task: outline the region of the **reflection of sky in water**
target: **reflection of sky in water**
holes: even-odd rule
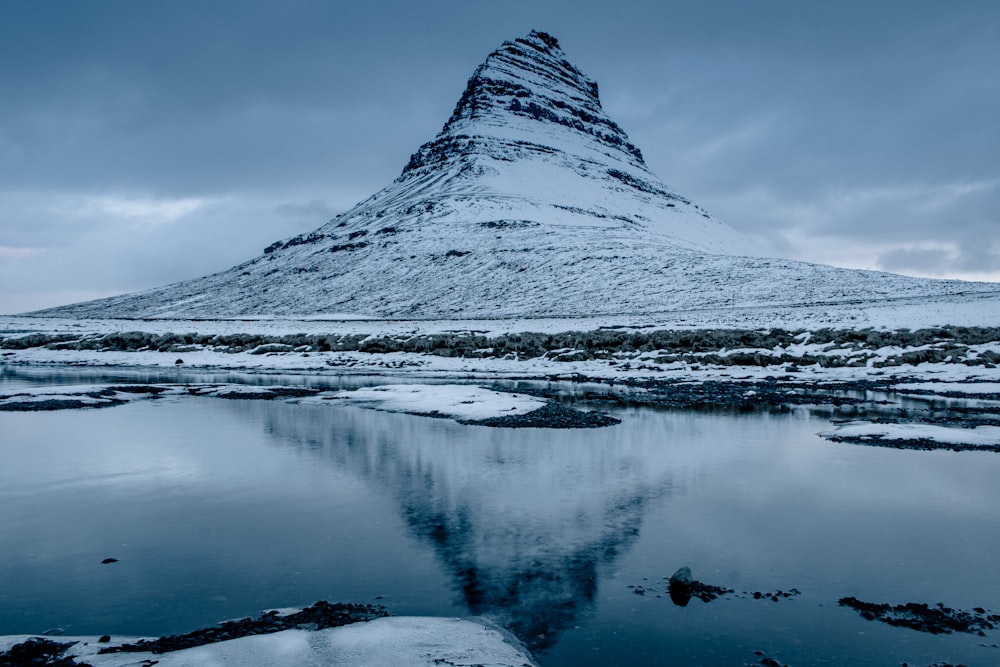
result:
[[[851,656],[852,665],[959,659],[986,664],[1000,654],[969,637],[933,637],[865,622],[835,604],[842,594],[889,602],[919,601],[1000,608],[994,562],[1000,550],[998,455],[977,453],[911,452],[833,444],[814,437],[829,424],[804,412],[781,416],[623,410],[623,424],[607,429],[553,431],[493,429],[351,408],[203,399],[144,402],[114,409],[2,415],[4,465],[0,471],[0,536],[7,555],[0,565],[0,632],[29,632],[65,624],[74,632],[171,633],[268,608],[318,600],[371,601],[379,594],[394,613],[490,615],[541,650],[544,664],[608,664],[608,652],[643,662],[747,662],[753,649],[784,652],[781,660],[800,665]],[[690,565],[697,579],[742,590],[802,589],[803,596],[779,604],[730,599],[676,609],[665,597],[665,580],[679,565]],[[640,584],[652,592],[638,597],[627,586]],[[98,565],[106,555],[121,559],[111,567]]]

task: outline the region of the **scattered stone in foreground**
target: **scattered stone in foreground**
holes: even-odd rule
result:
[[[775,602],[802,594],[797,588],[792,588],[787,591],[779,590],[772,592],[763,592],[759,591],[745,592],[742,595],[751,597],[757,600],[765,599]]]
[[[985,636],[985,630],[994,630],[995,624],[1000,623],[1000,615],[990,614],[983,607],[977,607],[971,611],[952,609],[940,603],[933,607],[923,603],[909,603],[893,606],[886,603],[874,603],[862,601],[852,597],[845,597],[838,601],[839,605],[852,608],[867,620],[877,620],[896,627],[904,627],[933,634],[949,634],[955,632],[971,633]]]
[[[621,420],[599,412],[591,412],[572,409],[556,403],[549,403],[538,409],[522,414],[488,418],[479,420],[458,420],[461,424],[514,428],[597,428],[619,424]]]
[[[224,622],[216,626],[180,635],[166,636],[156,640],[141,640],[132,644],[102,648],[99,653],[136,652],[164,653],[247,636],[272,633],[290,629],[316,630],[337,627],[359,622],[364,622],[389,615],[381,605],[330,603],[322,600],[298,612],[282,616],[276,611],[267,612],[255,619],[246,618],[241,620]]]
[[[759,664],[765,667],[789,667],[788,665],[780,662],[776,659],[765,655],[762,651],[757,650],[752,653],[759,658],[758,663]]]
[[[668,585],[668,593],[673,603],[679,606],[686,606],[692,598],[697,598],[706,603],[714,600],[724,595],[733,595],[739,598],[752,598],[756,600],[769,600],[776,602],[802,594],[798,589],[792,588],[787,591],[779,590],[773,592],[747,591],[738,592],[733,589],[717,586],[694,580],[690,568],[685,566],[680,568],[670,577]],[[648,592],[655,592],[652,588],[640,586],[633,586],[633,592],[638,595],[644,595]]]
[[[723,595],[734,592],[733,590],[704,583],[693,579],[691,569],[687,566],[682,566],[669,578],[668,591],[671,601],[678,606],[686,606],[693,597],[697,598],[707,603]]]
[[[20,667],[24,665],[35,665],[53,667],[90,667],[85,663],[79,663],[68,657],[62,657],[63,653],[74,644],[74,642],[62,643],[40,638],[31,638],[21,643],[13,646],[7,651],[0,653],[0,667]]]

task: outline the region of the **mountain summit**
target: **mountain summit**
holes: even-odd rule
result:
[[[437,139],[423,146],[414,156],[404,173],[431,164],[434,156],[453,149],[449,141],[457,137],[486,136],[501,140],[513,137],[524,144],[533,139],[541,146],[561,142],[560,148],[572,151],[595,140],[603,149],[598,149],[605,158],[620,161],[640,169],[646,169],[641,154],[624,133],[604,112],[600,103],[597,84],[582,73],[567,60],[556,39],[547,34],[533,31],[525,38],[505,43],[479,66],[471,78],[451,117]]]
[[[269,315],[290,316],[340,313],[389,318],[461,318],[635,314],[707,307],[780,306],[942,294],[975,288],[975,284],[907,278],[883,273],[848,270],[756,256],[752,243],[687,199],[667,189],[647,167],[639,150],[601,107],[597,84],[569,62],[554,36],[533,31],[526,37],[503,43],[474,72],[442,132],[415,152],[395,182],[312,232],[273,243],[259,257],[221,273],[147,291],[41,311],[37,315],[78,317],[199,318]]]

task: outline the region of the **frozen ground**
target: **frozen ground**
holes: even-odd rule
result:
[[[98,643],[97,637],[54,637],[45,639],[62,643],[74,642],[65,655],[79,662],[99,667],[118,667],[156,664],[162,667],[208,667],[235,666],[302,667],[312,665],[341,665],[345,667],[396,667],[402,665],[417,667],[436,667],[442,665],[480,665],[484,667],[532,667],[536,664],[528,652],[495,626],[473,619],[415,617],[390,617],[324,630],[288,630],[271,634],[250,636],[162,654],[144,653],[121,653],[99,654],[99,649],[128,642],[132,638],[117,638],[111,643]],[[0,652],[26,640],[30,636],[0,636]]]
[[[813,329],[825,327],[843,327],[887,329],[916,328],[947,325],[968,326],[996,326],[1000,319],[1000,288],[999,284],[993,291],[948,295],[905,297],[877,297],[835,304],[805,304],[782,306],[744,306],[680,309],[636,315],[625,314],[569,317],[504,317],[469,319],[396,319],[364,318],[340,314],[300,316],[259,316],[189,319],[154,318],[148,319],[87,319],[51,317],[0,316],[0,326],[4,330],[107,333],[138,330],[156,333],[191,331],[214,334],[252,333],[264,335],[339,333],[345,335],[410,335],[470,331],[493,335],[526,331],[549,333],[575,330],[588,331],[606,328],[662,328],[666,329],[757,328]]]
[[[672,317],[454,321],[150,320],[80,320],[0,316],[0,363],[15,365],[68,365],[214,369],[321,374],[390,374],[394,376],[476,378],[514,377],[615,380],[645,378],[694,381],[773,378],[793,373],[795,378],[834,381],[888,378],[911,381],[999,382],[1000,340],[1000,309],[993,300],[975,301],[923,308],[920,318],[911,311],[915,304],[872,309],[861,324],[853,324],[848,310],[843,313],[798,311],[785,317],[772,311],[702,311],[682,325],[676,313]]]

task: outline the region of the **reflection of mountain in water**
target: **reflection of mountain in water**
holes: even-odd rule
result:
[[[671,458],[660,437],[640,437],[622,428],[550,431],[462,426],[450,421],[397,415],[352,408],[240,402],[242,409],[257,411],[278,441],[302,448],[362,478],[398,499],[403,518],[418,537],[431,543],[453,576],[472,614],[491,615],[535,649],[553,644],[556,632],[572,623],[579,607],[588,605],[596,595],[599,565],[611,562],[636,540],[648,502],[672,492]]]

